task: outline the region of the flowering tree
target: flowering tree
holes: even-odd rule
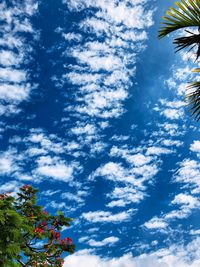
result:
[[[37,199],[36,195],[37,191],[32,186],[26,185],[19,189],[19,192],[16,197],[13,197],[8,194],[0,194],[0,266],[7,267],[22,267],[20,266],[28,267],[32,266],[47,267],[49,266],[60,267],[64,264],[62,257],[63,252],[73,253],[75,249],[75,246],[69,237],[61,239],[61,231],[63,227],[69,227],[72,220],[71,218],[66,218],[62,212],[58,212],[56,216],[53,216],[44,211],[42,207],[37,204]]]

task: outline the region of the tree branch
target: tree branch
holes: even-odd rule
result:
[[[25,267],[26,265],[18,259],[17,260],[21,265]]]

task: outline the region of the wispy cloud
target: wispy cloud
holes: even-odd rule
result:
[[[0,115],[4,115],[7,116],[12,113],[13,114],[19,112],[18,104],[29,99],[31,89],[36,87],[30,81],[29,76],[29,72],[27,64],[31,59],[30,55],[32,48],[26,40],[26,34],[32,35],[32,41],[39,34],[34,30],[32,25],[30,21],[31,16],[37,12],[38,5],[36,1],[28,0],[22,3],[15,3],[15,5],[8,5],[6,1],[1,2],[0,7],[0,15],[3,23],[0,29],[1,37],[0,44],[2,48],[0,54]]]
[[[111,246],[118,242],[119,240],[119,238],[117,237],[111,236],[109,237],[108,237],[100,241],[93,240],[93,239],[88,240],[88,244],[93,247],[100,247],[107,246]]]
[[[91,15],[85,17],[78,22],[74,23],[70,30],[63,28],[57,28],[56,32],[63,37],[63,46],[67,47],[63,55],[63,59],[67,61],[70,57],[74,62],[67,67],[64,65],[63,73],[59,77],[55,74],[52,78],[56,86],[63,88],[64,84],[69,88],[71,101],[66,104],[65,111],[70,122],[76,117],[77,124],[69,129],[67,128],[74,138],[78,138],[83,146],[85,144],[94,148],[99,140],[105,129],[109,127],[109,119],[118,118],[125,112],[124,101],[130,97],[129,89],[133,85],[130,76],[135,75],[137,58],[144,49],[144,44],[148,37],[147,33],[147,29],[153,25],[153,9],[147,8],[149,1],[124,1],[117,4],[115,0],[109,1],[87,1],[78,0],[74,1],[62,1],[70,11],[75,13],[84,12],[89,9],[91,10]],[[104,149],[105,145],[102,145],[100,149],[91,149],[91,155]],[[82,131],[87,129],[87,133]]]
[[[92,223],[103,223],[101,222],[108,223],[119,223],[123,221],[127,221],[129,219],[132,212],[132,210],[127,210],[129,211],[119,212],[121,213],[112,214],[111,212],[107,211],[99,211],[83,213],[82,215],[83,219],[84,219]]]

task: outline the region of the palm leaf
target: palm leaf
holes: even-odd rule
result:
[[[175,38],[174,43],[176,46],[176,52],[181,50],[185,48],[189,48],[190,46],[190,50],[197,46],[196,57],[196,59],[198,59],[200,55],[200,34],[195,34],[191,32],[186,30],[186,32],[190,33],[190,36]]]
[[[194,90],[191,93],[187,94],[187,98],[188,104],[190,107],[191,114],[199,121],[200,119],[200,82],[194,82],[187,88]]]
[[[188,93],[186,97],[188,104],[189,107],[190,105],[190,109],[191,113],[197,120],[198,122],[200,119],[200,82],[198,81],[199,82],[194,82],[189,85],[188,88],[190,90],[192,90],[192,92]],[[193,72],[199,73],[200,72],[200,68],[196,68],[198,69],[194,69]]]
[[[164,16],[163,19],[164,20],[162,24],[165,25],[160,29],[159,34],[159,38],[161,38],[174,31],[180,29],[188,27],[199,27],[200,25],[200,0],[189,0],[186,2],[185,0],[181,0],[181,2],[175,2],[175,3],[178,8],[179,9],[171,8],[166,12],[167,16]]]

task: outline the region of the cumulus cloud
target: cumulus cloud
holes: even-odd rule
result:
[[[64,266],[69,267],[74,267],[78,266],[83,267],[87,266],[96,267],[96,266],[103,267],[153,267],[151,266],[158,267],[198,267],[200,263],[199,256],[200,251],[199,250],[200,238],[196,238],[185,247],[181,246],[180,247],[176,246],[172,246],[168,249],[162,249],[150,254],[143,254],[135,258],[132,254],[127,254],[121,257],[117,258],[103,258],[99,256],[94,254],[90,251],[81,251],[70,256],[65,258],[65,262]]]
[[[73,167],[61,161],[58,158],[42,157],[38,160],[38,168],[36,169],[36,173],[38,173],[38,175],[42,175],[47,177],[51,177],[57,180],[63,181],[67,182],[72,179],[73,175]]]

